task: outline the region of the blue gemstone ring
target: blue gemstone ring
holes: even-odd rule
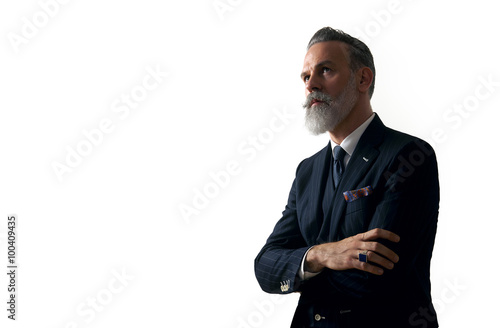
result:
[[[369,251],[364,250],[366,251],[362,251],[358,253],[358,260],[362,262],[367,262],[367,252]]]

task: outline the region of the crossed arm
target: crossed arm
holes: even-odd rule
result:
[[[388,174],[384,177],[385,183],[382,197],[374,212],[366,232],[334,242],[316,245],[309,249],[301,234],[297,219],[296,206],[296,184],[292,186],[288,203],[282,217],[255,262],[256,275],[263,289],[268,292],[279,292],[279,281],[291,279],[292,285],[289,292],[299,291],[300,282],[292,274],[296,275],[306,251],[305,270],[309,272],[325,271],[332,288],[356,296],[360,293],[371,293],[375,290],[389,286],[392,282],[390,276],[403,276],[415,265],[415,261],[427,257],[432,252],[439,199],[439,188],[437,180],[437,167],[434,153],[426,156],[425,161],[409,172],[400,165],[400,158],[411,156],[416,148],[409,146],[401,152],[388,168]],[[368,263],[358,261],[358,253],[367,249]]]
[[[380,228],[376,228],[367,232],[346,238],[340,241],[313,246],[307,254],[305,265],[305,270],[309,272],[318,272],[325,268],[339,271],[350,269],[356,269],[368,272],[377,275],[381,275],[385,272],[381,267],[391,270],[399,260],[399,256],[395,252],[376,240],[384,239],[393,242],[399,242],[400,237],[394,233]],[[367,262],[362,262],[358,260],[358,253],[367,250]],[[373,265],[378,264],[379,266]]]

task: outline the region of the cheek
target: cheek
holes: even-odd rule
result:
[[[326,94],[327,92],[330,96],[335,97],[336,97],[341,94],[344,89],[340,83],[335,83],[325,90]]]

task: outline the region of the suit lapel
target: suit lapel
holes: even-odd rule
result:
[[[323,210],[323,200],[325,196],[332,198],[333,192],[328,195],[325,195],[325,191],[329,176],[330,163],[332,158],[332,152],[330,142],[324,149],[323,149],[318,157],[314,162],[312,170],[311,181],[312,192],[308,192],[311,200],[309,206],[307,206],[308,210],[308,218],[310,223],[307,228],[308,232],[307,236],[312,238],[306,242],[313,246],[316,242],[316,238],[318,235],[325,219],[325,217]],[[329,215],[326,219],[329,219]]]
[[[374,164],[379,154],[378,147],[383,140],[386,128],[376,113],[375,117],[361,137],[351,157],[338,187],[335,191],[333,199],[334,206],[331,219],[330,241],[335,241],[339,240],[339,225],[344,216],[346,206],[346,202],[342,192],[364,187],[358,185],[365,176],[368,171]]]

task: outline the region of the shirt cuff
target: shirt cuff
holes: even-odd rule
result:
[[[319,274],[322,270],[318,272],[311,272],[305,271],[305,260],[308,253],[312,247],[310,247],[306,252],[303,257],[299,272],[299,278],[302,280],[307,280]]]

